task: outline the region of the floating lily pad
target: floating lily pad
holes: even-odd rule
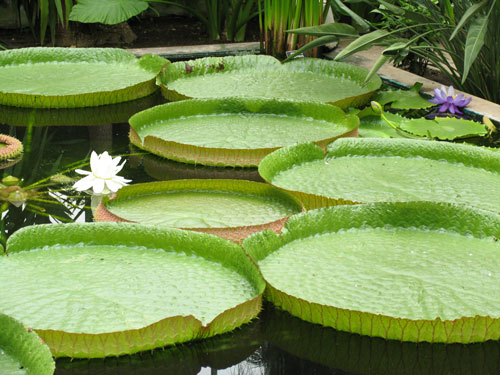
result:
[[[500,294],[500,241],[500,216],[486,211],[429,202],[408,202],[332,207],[312,211],[291,217],[280,235],[270,231],[258,233],[245,240],[243,246],[257,263],[267,284],[266,298],[281,308],[304,320],[344,331],[388,339],[417,342],[469,343],[500,339],[500,300],[492,297]]]
[[[0,160],[1,162],[5,161],[9,159],[14,159],[21,155],[23,151],[23,146],[21,142],[17,138],[3,134],[0,134]]]
[[[379,76],[372,77],[365,87],[362,84],[369,71],[362,68],[343,63],[310,58],[296,59],[283,64],[273,57],[261,55],[248,55],[218,58],[206,58],[170,64],[164,69],[158,78],[158,82],[165,97],[170,100],[178,100],[190,98],[216,98],[232,96],[244,97],[279,98],[293,100],[318,102],[334,104],[342,108],[364,105],[373,93],[382,86]]]
[[[97,106],[128,101],[149,95],[156,90],[155,79],[161,68],[168,61],[158,56],[147,55],[138,60],[133,54],[121,49],[103,48],[88,49],[78,48],[38,48],[0,51],[0,104],[20,107],[41,108],[68,108]]]
[[[372,99],[382,105],[386,104],[391,103],[391,108],[400,109],[419,109],[428,108],[433,106],[436,104],[431,103],[420,95],[419,91],[423,85],[420,83],[416,83],[408,90],[393,90],[379,91],[375,93]]]
[[[157,226],[168,226],[210,233],[238,242],[252,233],[266,229],[280,230],[289,216],[302,212],[302,204],[292,196],[266,184],[256,182],[236,180],[176,180],[174,181],[158,182],[130,185],[119,190],[113,199],[104,199],[95,214],[97,221],[126,221]]]
[[[21,323],[10,317],[0,313],[0,373],[3,375],[53,375],[55,368],[55,364],[50,351],[48,347],[33,330],[27,328]]]
[[[358,117],[351,115],[347,115],[339,108],[319,103],[296,102],[273,100],[227,98],[219,99],[192,100],[166,104],[149,109],[134,115],[129,121],[131,126],[130,137],[132,143],[136,146],[161,156],[178,161],[196,164],[223,166],[256,166],[264,156],[281,147],[305,141],[315,142],[324,148],[329,143],[339,137],[357,135]]]
[[[500,213],[500,154],[496,151],[473,146],[443,142],[397,139],[344,138],[336,141],[329,145],[326,157],[320,148],[313,144],[303,144],[275,151],[264,159],[259,166],[259,172],[265,180],[278,187],[293,193],[309,208],[353,202],[406,201],[438,201],[468,205]]]
[[[435,119],[417,118],[411,119],[391,113],[385,113],[386,118],[394,124],[406,132],[415,136],[435,138],[442,140],[450,140],[473,137],[474,136],[485,136],[488,132],[486,127],[482,124],[474,121],[450,117],[436,117]],[[380,136],[383,137],[402,137],[379,116],[367,116],[361,118],[360,127],[360,137],[367,137]]]
[[[25,108],[9,106],[0,106],[0,124],[4,124],[12,126],[35,126],[39,127],[50,126],[85,126],[104,125],[114,123],[126,123],[131,116],[138,112],[159,104],[163,102],[163,98],[159,95],[152,94],[146,97],[122,103],[112,104],[95,107],[81,108],[61,108],[57,109],[39,108]]]
[[[49,346],[54,356],[93,358],[128,354],[214,335],[232,330],[254,318],[259,312],[264,284],[255,266],[236,244],[207,234],[118,223],[93,223],[37,226],[22,229],[8,239],[6,256],[0,258],[0,283],[2,287],[0,310],[32,326]]]

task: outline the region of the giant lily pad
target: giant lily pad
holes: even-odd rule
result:
[[[293,100],[305,100],[333,104],[342,108],[364,105],[373,93],[381,86],[381,81],[378,75],[369,80],[366,86],[362,85],[368,71],[362,68],[347,64],[311,58],[295,59],[287,63],[283,64],[273,57],[260,55],[248,55],[219,58],[206,58],[170,64],[166,66],[158,78],[158,82],[165,97],[170,100],[178,100],[190,98],[215,98],[232,96],[245,97],[278,98]]]
[[[127,101],[147,96],[156,90],[155,77],[167,61],[159,56],[147,55],[138,60],[133,54],[121,49],[101,48],[92,49],[70,48],[25,48],[27,49],[9,50],[0,52],[0,104],[20,107],[41,108],[68,108],[96,106]]]
[[[4,134],[0,134],[0,161],[4,161],[10,159],[14,159],[23,153],[23,146],[21,142],[17,138]]]
[[[236,180],[177,180],[130,185],[119,190],[114,199],[104,199],[95,214],[97,221],[127,221],[156,226],[160,225],[211,233],[239,242],[252,233],[266,229],[280,230],[289,216],[303,211],[301,203],[292,196],[266,184],[256,182]]]
[[[10,317],[0,313],[0,373],[3,375],[52,375],[54,372],[55,364],[49,349],[35,332],[14,319]]]
[[[109,223],[93,223],[37,226],[22,229],[8,239],[6,256],[0,258],[0,283],[2,287],[0,310],[22,321],[34,329],[42,337],[56,357],[100,357],[127,354],[206,337],[232,330],[255,317],[259,312],[264,284],[255,266],[236,244],[207,234],[171,229],[162,229],[131,224]]]
[[[326,157],[320,148],[313,144],[303,144],[276,151],[265,158],[259,166],[259,173],[267,181],[298,196],[307,208],[311,208],[344,203],[390,201],[438,201],[469,205],[500,213],[500,154],[496,151],[468,145],[431,141],[422,141],[403,139],[364,139],[344,138],[336,141],[329,145]]]
[[[500,294],[500,244],[497,240],[500,235],[500,216],[486,211],[429,202],[408,202],[330,207],[292,216],[284,227],[281,235],[268,231],[255,234],[244,241],[243,246],[257,263],[267,283],[266,298],[283,309],[304,320],[344,331],[388,339],[417,342],[469,343],[500,339],[500,300],[492,297]]]
[[[319,103],[295,102],[273,100],[227,98],[223,99],[192,100],[166,104],[149,109],[134,115],[129,121],[131,126],[130,139],[134,145],[161,156],[178,161],[197,164],[224,166],[256,166],[264,156],[281,147],[305,141],[315,142],[323,147],[338,137],[357,135],[358,117],[351,115],[347,115],[339,108]]]

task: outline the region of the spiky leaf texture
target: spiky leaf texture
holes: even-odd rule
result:
[[[168,61],[158,56],[147,55],[138,60],[133,54],[121,49],[105,48],[57,48],[29,48],[14,50],[0,51],[0,104],[20,107],[41,108],[65,108],[88,107],[123,102],[147,96],[156,90],[155,77]]]
[[[148,109],[133,116],[129,121],[131,126],[130,137],[132,143],[137,146],[160,156],[182,162],[218,166],[237,166],[248,167],[257,166],[264,156],[281,147],[299,142],[312,141],[324,148],[327,144],[340,137],[349,136],[357,136],[357,127],[359,123],[357,116],[345,114],[340,108],[322,103],[298,102],[272,99],[224,98],[222,99],[196,99],[170,103]]]
[[[3,288],[0,310],[22,319],[37,331],[51,349],[54,356],[92,358],[123,355],[210,336],[229,331],[249,321],[258,314],[265,284],[253,263],[236,244],[211,235],[187,231],[149,227],[126,223],[93,223],[87,224],[44,225],[24,228],[9,238],[7,245],[7,255],[0,259],[0,278]]]
[[[18,321],[6,315],[0,313],[0,373],[5,374],[49,375],[53,375],[55,368],[55,364],[48,346],[44,344],[40,337],[31,329],[26,327]]]
[[[166,66],[158,78],[158,82],[165,97],[170,100],[180,100],[190,98],[208,98],[234,96],[244,97],[279,98],[303,101],[303,100],[333,104],[343,108],[359,106],[365,104],[371,96],[382,85],[379,77],[375,76],[362,88],[362,84],[368,72],[362,68],[347,64],[311,58],[295,59],[287,63],[283,64],[273,57],[260,55],[248,55],[217,58],[206,58],[184,62],[174,63]]]
[[[96,221],[125,221],[138,222],[142,224],[170,226],[214,234],[239,243],[250,234],[266,229],[280,230],[290,215],[302,212],[303,206],[296,198],[269,185],[257,182],[236,180],[202,180],[190,179],[129,185],[119,190],[113,199],[104,199],[97,209],[95,215]]]
[[[500,154],[496,151],[468,145],[442,142],[395,139],[343,138],[328,145],[326,157],[320,148],[312,144],[303,144],[277,150],[263,159],[259,166],[259,172],[264,179],[272,184],[295,194],[299,197],[307,208],[316,208],[321,206],[338,204],[339,200],[355,202],[400,201],[412,201],[416,200],[437,201],[468,205],[500,213],[500,193],[496,187],[500,181]]]
[[[500,339],[500,326],[499,301],[490,297],[499,294],[500,267],[497,255],[499,249],[500,217],[494,213],[441,203],[423,202],[389,203],[382,203],[332,207],[314,210],[290,218],[280,235],[267,231],[252,235],[242,245],[257,263],[268,284],[265,297],[281,308],[304,320],[344,331],[388,339],[419,342],[469,343]]]

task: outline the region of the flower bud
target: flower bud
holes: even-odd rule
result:
[[[382,107],[379,103],[375,101],[371,101],[371,107],[375,114],[380,115],[384,112],[383,111]]]

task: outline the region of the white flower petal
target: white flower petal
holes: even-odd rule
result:
[[[89,175],[92,173],[89,171],[78,169],[76,169],[75,172],[79,174],[85,175]]]
[[[112,180],[106,180],[105,182],[106,184],[108,189],[112,192],[117,192],[120,188],[124,186],[123,184],[118,181]]]
[[[95,194],[100,194],[104,192],[105,184],[105,180],[98,178],[96,178],[93,185],[93,190]]]
[[[78,181],[73,185],[73,189],[77,190],[78,191],[85,191],[93,187],[95,178],[94,177],[93,175],[90,175],[83,178]]]

